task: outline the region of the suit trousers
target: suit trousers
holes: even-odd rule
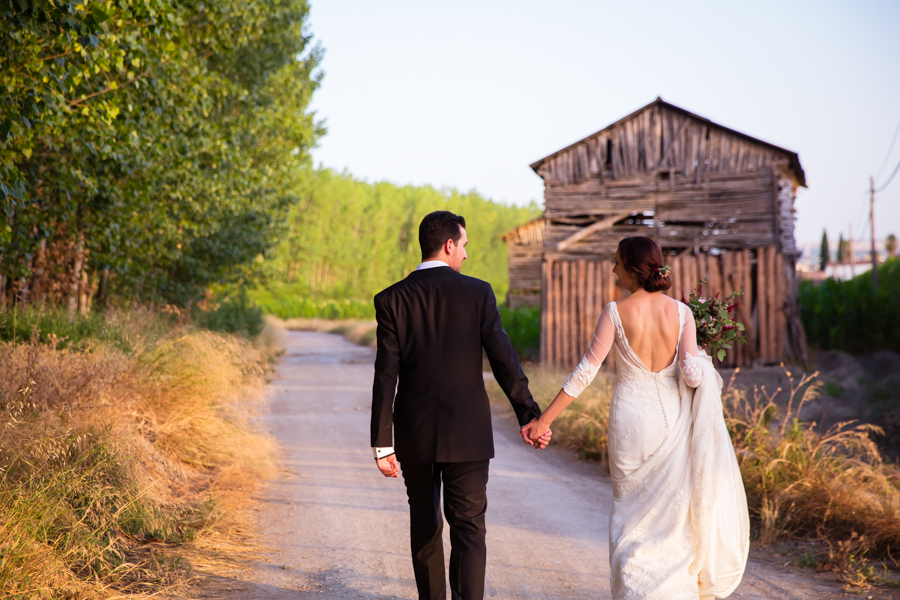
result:
[[[413,567],[420,600],[446,600],[446,588],[442,534],[443,523],[440,512],[441,486],[443,482],[444,513],[450,528],[451,550],[449,576],[452,600],[483,600],[486,564],[485,519],[487,505],[486,488],[488,477],[489,459],[480,461],[407,465],[400,463],[410,507],[410,532]]]

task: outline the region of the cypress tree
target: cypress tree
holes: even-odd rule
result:
[[[828,239],[827,235],[827,231],[823,230],[823,233],[820,250],[819,267],[823,272],[830,261],[830,252]]]

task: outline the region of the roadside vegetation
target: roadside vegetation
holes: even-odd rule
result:
[[[274,319],[278,327],[288,330],[321,332],[339,334],[352,343],[375,348],[377,324],[374,318],[340,319],[312,317],[298,317],[300,318]],[[500,311],[504,329],[510,337],[512,344],[523,362],[539,360],[540,326],[540,315],[539,308],[529,308],[511,309],[501,306]]]
[[[538,362],[540,358],[540,307],[523,307],[512,309],[501,305],[500,311],[503,328],[509,336],[512,344],[522,360]]]
[[[757,387],[749,390],[736,387],[734,378],[726,382],[723,397],[725,417],[739,461],[748,497],[753,527],[752,536],[762,546],[799,540],[813,541],[802,557],[801,564],[837,573],[848,586],[863,587],[874,584],[899,586],[895,569],[900,539],[900,467],[884,460],[870,434],[878,433],[877,426],[841,423],[823,432],[812,423],[801,423],[797,417],[804,404],[814,399],[821,391],[814,375],[797,376],[786,370],[787,386],[773,390]],[[596,381],[554,422],[554,442],[574,450],[581,457],[608,465],[607,431],[613,382],[602,370]],[[531,389],[542,408],[548,406],[569,373],[525,365]],[[487,383],[490,399],[499,406],[505,406],[505,397],[495,382]]]
[[[295,192],[302,170],[310,164],[309,151],[324,132],[307,106],[322,77],[318,67],[321,52],[307,31],[309,6],[305,0],[222,0],[213,4],[162,2],[0,2],[0,170],[0,199],[4,207],[4,225],[0,230],[0,308],[29,304],[59,306],[86,314],[93,307],[144,305],[187,307],[205,298],[208,290],[259,281],[259,261],[275,245],[290,208],[300,200]]]
[[[504,302],[508,288],[507,247],[499,237],[509,230],[539,215],[541,209],[534,203],[524,207],[509,206],[491,201],[474,192],[463,193],[455,190],[438,190],[430,186],[401,186],[386,182],[371,183],[328,169],[304,171],[295,189],[300,201],[292,207],[287,218],[287,229],[270,257],[263,263],[265,282],[251,291],[250,298],[268,313],[283,318],[374,319],[372,298],[376,293],[408,275],[421,260],[417,228],[424,215],[436,210],[450,210],[467,218],[468,257],[462,273],[491,282],[499,302]]]
[[[889,259],[878,267],[879,286],[875,288],[871,273],[864,273],[851,280],[841,281],[830,279],[820,283],[802,280],[799,292],[803,325],[810,345],[821,350],[839,350],[854,354],[866,354],[881,350],[900,352],[900,256]]]
[[[215,3],[123,2],[0,2],[0,198],[5,210],[0,235],[0,598],[139,598],[176,592],[195,576],[197,567],[219,567],[249,546],[251,495],[256,482],[272,469],[273,444],[255,425],[265,379],[277,342],[245,291],[264,279],[263,261],[277,243],[310,161],[309,152],[324,131],[308,107],[321,78],[320,51],[308,31],[309,6],[305,0],[222,0]]]
[[[272,472],[275,446],[253,421],[263,401],[262,390],[271,355],[246,338],[203,330],[175,317],[137,310],[68,321],[52,314],[26,313],[16,315],[17,324],[31,325],[33,336],[0,342],[0,596],[7,598],[72,598],[147,597],[163,592],[175,593],[195,576],[194,566],[224,565],[220,552],[250,547],[252,492],[260,478]],[[12,313],[0,313],[5,338]]]

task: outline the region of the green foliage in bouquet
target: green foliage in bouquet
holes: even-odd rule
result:
[[[736,291],[724,299],[719,299],[718,292],[714,297],[708,298],[701,297],[703,285],[707,283],[705,279],[698,282],[697,288],[691,292],[688,300],[682,295],[681,301],[688,305],[694,317],[696,328],[698,346],[715,356],[721,361],[726,356],[726,349],[731,349],[736,342],[747,344],[744,333],[745,328],[743,324],[734,320],[735,313],[738,303],[735,297],[744,294],[740,291]]]

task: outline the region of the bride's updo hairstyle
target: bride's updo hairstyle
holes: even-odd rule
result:
[[[624,268],[635,275],[640,286],[648,292],[664,291],[672,287],[671,275],[665,265],[662,252],[658,244],[650,238],[641,236],[633,236],[622,239],[618,246],[618,254]]]

